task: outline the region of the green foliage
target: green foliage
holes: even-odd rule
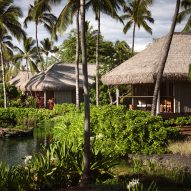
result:
[[[63,115],[71,111],[74,111],[76,108],[77,107],[73,104],[69,104],[66,103],[62,104],[55,104],[53,109],[55,113],[55,114],[63,116],[61,115]]]
[[[189,64],[189,70],[188,75],[190,81],[191,79],[191,64]]]
[[[186,116],[188,117],[178,117],[175,119],[173,118],[165,121],[165,123],[171,126],[186,126],[191,125],[191,116]]]
[[[39,107],[38,106],[38,100],[35,98],[31,96],[28,96],[25,101],[25,103],[26,107],[35,108]]]
[[[125,155],[129,153],[142,153],[146,154],[157,153],[161,153],[166,152],[167,145],[170,139],[174,139],[178,137],[179,133],[178,129],[174,128],[169,128],[163,121],[161,117],[155,117],[146,112],[138,111],[127,111],[125,107],[121,106],[118,107],[114,106],[102,106],[98,107],[92,106],[91,109],[91,139],[94,144],[95,148],[101,148],[103,152],[108,153],[112,153],[113,156],[121,156]],[[82,112],[73,110],[64,115],[64,117],[57,119],[55,123],[54,136],[56,139],[65,141],[70,140],[74,142],[78,146],[83,144],[83,122],[84,116]]]
[[[104,70],[105,72],[120,64],[131,56],[130,53],[130,49],[128,45],[125,41],[118,41],[114,44],[110,41],[105,41],[103,37],[104,36],[100,36],[99,51],[99,62],[104,65],[103,66],[102,70],[101,68],[102,72]],[[66,61],[64,62],[72,63],[75,61],[76,51],[76,31],[72,29],[69,35],[69,36],[63,43],[60,47],[60,49],[57,55],[60,59]],[[92,26],[90,26],[88,22],[87,25],[87,31],[86,35],[87,45],[87,62],[90,63],[95,63],[96,59],[96,40],[97,36],[96,35],[96,31],[94,31]],[[81,54],[80,56],[80,61],[81,59]]]
[[[4,108],[0,108],[0,121],[1,127],[5,127],[3,128],[9,127],[13,127],[18,128],[16,127],[24,128],[35,127],[37,124],[38,123],[51,118],[53,115],[54,117],[54,112],[50,110],[43,109],[25,108],[10,108],[12,107],[5,109]]]
[[[17,166],[10,167],[6,164],[0,162],[0,188],[5,191],[9,191],[16,190],[21,191],[49,190],[53,190],[59,188],[66,188],[70,186],[76,186],[79,182],[84,167],[83,162],[83,152],[81,147],[73,146],[73,142],[66,142],[61,144],[60,142],[56,142],[51,144],[47,150],[42,150],[42,153],[34,155],[33,158],[27,156],[25,161],[25,165],[21,167]],[[109,178],[113,178],[112,174],[108,171],[116,164],[115,159],[109,155],[106,155],[99,150],[92,149],[91,156],[91,162],[90,167],[93,181],[96,182],[96,180],[100,181],[105,180],[109,177]]]
[[[18,92],[17,88],[14,86],[10,85],[6,85],[6,89],[7,97],[9,100],[13,99],[18,98],[19,94],[20,96],[20,92]],[[3,99],[3,86],[4,85],[0,84],[0,98]]]

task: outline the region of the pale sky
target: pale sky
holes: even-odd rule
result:
[[[152,15],[156,23],[150,25],[153,31],[153,35],[149,34],[142,29],[136,31],[135,50],[139,51],[144,49],[148,44],[152,42],[153,39],[166,35],[169,31],[171,24],[172,19],[174,12],[176,0],[155,0],[151,8]],[[132,37],[132,29],[126,34],[123,33],[123,25],[119,22],[117,22],[111,18],[103,14],[101,16],[101,32],[105,40],[109,40],[113,42],[120,40],[125,40],[131,47]],[[33,0],[14,0],[16,5],[21,7],[23,11],[24,17],[27,15],[29,4],[33,2]],[[86,14],[86,20],[89,21],[95,30],[97,28],[97,24],[95,20],[95,17],[91,10]],[[66,0],[62,0],[62,3],[53,7],[52,13],[58,16],[61,11],[66,3]],[[44,26],[39,26],[39,30],[38,34],[39,36],[39,40],[43,40],[45,38],[50,36],[43,27]],[[35,32],[34,23],[30,23],[26,31],[29,36],[35,38]],[[63,41],[68,35],[70,30],[75,27],[74,23],[73,25],[69,27],[65,33],[60,37],[56,45],[60,45]],[[182,25],[177,25],[176,30],[178,32],[182,30],[184,23],[180,24]],[[22,18],[20,23],[23,23],[24,18]]]

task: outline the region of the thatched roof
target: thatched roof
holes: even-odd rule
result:
[[[20,88],[24,91],[43,91],[48,90],[57,91],[71,89],[75,89],[75,81],[76,77],[75,70],[75,64],[65,64],[57,63],[59,64],[55,64],[50,67],[44,72],[37,74],[30,79],[27,83],[23,83],[22,87]],[[96,72],[95,67],[95,65],[88,65],[89,84],[93,84],[94,82],[94,77]],[[80,63],[79,68],[79,79],[80,88],[82,88],[83,83],[82,70],[82,66]]]
[[[149,83],[154,83],[158,69],[160,63],[164,52],[164,45],[167,39],[167,35],[155,41],[144,50],[123,63],[106,74],[102,78],[102,83],[109,85],[126,84]],[[175,80],[177,81],[188,80],[188,76],[189,64],[191,64],[191,33],[175,33],[172,42],[163,75],[163,80]]]
[[[9,81],[10,84],[13,85],[19,89],[21,89],[21,87],[23,84],[24,83],[28,81],[32,76],[31,72],[29,72],[29,78],[28,80],[28,76],[26,71],[19,71],[18,74]]]

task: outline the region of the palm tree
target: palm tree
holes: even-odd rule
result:
[[[10,79],[11,73],[11,67],[13,64],[13,50],[12,37],[10,35],[6,35],[6,33],[3,37],[2,41],[3,43],[3,49],[2,51],[3,55],[4,67],[3,69],[2,67],[2,72],[4,73],[5,77],[5,81],[8,81]],[[4,68],[4,71],[3,70]]]
[[[37,47],[37,51],[39,59],[41,62],[42,63],[42,58],[40,54],[39,48],[38,35],[38,26],[39,24],[43,24],[45,28],[46,28],[48,32],[52,33],[53,29],[55,23],[57,18],[52,14],[50,13],[51,9],[51,7],[49,3],[48,2],[50,1],[40,0],[35,0],[34,5],[30,5],[30,9],[28,11],[28,15],[25,20],[24,23],[25,27],[27,27],[27,23],[32,21],[35,22],[35,35]],[[42,69],[44,70],[44,66],[42,64]]]
[[[152,115],[156,115],[156,108],[158,96],[161,82],[163,73],[165,66],[165,65],[168,55],[170,48],[171,43],[173,36],[173,35],[175,28],[178,15],[179,11],[180,4],[180,0],[177,0],[176,2],[176,6],[174,15],[170,31],[168,35],[168,36],[164,49],[164,53],[159,67],[156,79],[155,87],[153,97],[152,107],[151,112]]]
[[[2,71],[2,78],[5,83],[9,78],[10,76],[10,69],[12,61],[13,54],[13,50],[12,37],[10,35],[4,34],[4,35],[1,40],[2,42],[2,58],[3,64],[1,65]]]
[[[80,4],[80,0],[69,0],[65,7],[64,8],[61,12],[57,20],[55,27],[54,34],[58,31],[61,33],[65,31],[70,23],[72,25],[73,17],[76,16],[76,62],[75,60],[76,65],[75,69],[76,73],[76,107],[78,110],[80,106],[79,95],[79,63],[80,45],[80,37],[79,20]]]
[[[13,5],[13,1],[11,0],[1,0],[0,7],[0,52],[2,71],[3,86],[4,96],[4,106],[6,109],[7,105],[6,90],[5,83],[4,58],[3,46],[4,46],[3,40],[6,35],[10,32],[13,35],[18,39],[20,39],[25,35],[23,30],[21,29],[21,25],[19,21],[18,22],[18,18],[22,16],[22,12],[20,8]]]
[[[181,5],[182,9],[178,16],[177,21],[178,22],[180,23],[181,22],[185,19],[187,19],[187,22],[183,30],[183,32],[190,32],[191,30],[191,1],[189,0],[182,0]]]
[[[88,184],[90,180],[90,102],[89,98],[88,81],[87,61],[86,58],[87,58],[86,51],[86,43],[85,24],[85,0],[80,0],[80,5],[81,23],[81,40],[82,58],[83,77],[84,100],[84,115],[85,113],[84,122],[84,169],[82,177],[82,184]]]
[[[53,42],[48,39],[50,38],[45,38],[44,40],[40,41],[41,45],[42,45],[41,50],[41,52],[45,54],[46,56],[45,69],[47,69],[47,65],[48,59],[50,53],[54,53],[58,51],[58,48],[55,46],[53,46]],[[55,56],[54,58],[57,60],[58,60]]]
[[[96,48],[96,104],[98,107],[99,103],[99,51],[100,35],[101,31],[100,30],[101,12],[102,12],[114,18],[119,18],[117,14],[117,11],[121,8],[119,7],[125,4],[125,1],[123,0],[109,0],[111,1],[105,0],[89,0],[87,3],[87,8],[92,7],[94,14],[95,12],[96,19],[98,23],[97,35]]]
[[[35,42],[36,44],[35,40],[32,39],[32,37],[27,37],[29,38],[24,38],[23,43],[23,51],[21,48],[17,47],[15,47],[15,51],[16,50],[19,52],[17,53],[19,54],[15,55],[14,59],[17,63],[17,61],[25,59],[26,65],[27,75],[28,80],[29,78],[29,65],[30,67],[30,71],[34,70],[33,69],[37,72],[39,72],[38,68],[35,63],[34,60],[37,59],[36,55],[37,49],[36,51]]]
[[[148,33],[152,34],[152,29],[149,27],[148,22],[150,23],[154,23],[154,19],[152,17],[150,10],[148,10],[148,6],[152,4],[153,0],[129,0],[127,4],[125,5],[124,6],[124,12],[125,14],[121,16],[121,19],[125,21],[126,19],[127,21],[127,22],[124,27],[123,32],[126,34],[129,29],[133,26],[133,30],[132,47],[132,55],[134,54],[134,50],[135,38],[136,27],[141,28],[139,27],[143,27]]]

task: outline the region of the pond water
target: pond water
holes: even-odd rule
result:
[[[48,147],[52,140],[52,132],[50,127],[43,127],[41,126],[34,129],[34,132],[32,137],[27,137],[7,138],[1,138],[0,141],[0,161],[2,161],[6,162],[11,165],[23,164],[25,156],[32,155],[40,151],[41,146]]]

